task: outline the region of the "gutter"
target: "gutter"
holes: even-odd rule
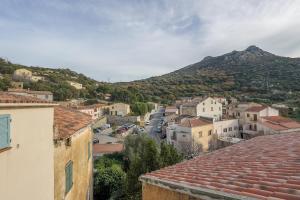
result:
[[[144,175],[140,177],[139,176],[139,181],[166,189],[180,193],[186,194],[203,200],[256,200],[256,198],[249,197],[241,195],[233,194],[220,191],[216,190],[209,189],[198,186],[192,186],[182,182],[175,182],[166,180],[162,180],[158,178],[145,175]]]

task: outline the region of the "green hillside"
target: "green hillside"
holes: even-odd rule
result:
[[[0,73],[2,77],[0,80],[0,90],[4,91],[11,86],[13,72],[17,69],[24,68],[29,70],[36,75],[45,77],[46,81],[30,82],[24,82],[24,89],[30,88],[32,90],[37,90],[42,91],[44,90],[53,92],[55,100],[64,100],[74,98],[94,98],[100,95],[97,91],[98,86],[103,84],[89,78],[82,74],[79,74],[69,69],[57,69],[37,67],[30,67],[18,64],[14,64],[10,62],[0,58]],[[74,81],[82,84],[86,88],[81,90],[77,90],[73,87],[68,84],[67,81]]]
[[[300,59],[277,56],[262,50],[255,46],[251,46],[244,51],[236,51],[217,57],[205,57],[202,61],[185,67],[176,71],[164,75],[127,83],[120,83],[114,84],[124,88],[133,88],[139,91],[139,94],[151,99],[158,99],[164,101],[174,100],[179,97],[187,96],[212,95],[228,95],[235,96],[242,100],[254,100],[269,103],[289,100],[299,104],[300,90]]]

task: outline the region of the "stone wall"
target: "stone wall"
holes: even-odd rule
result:
[[[116,124],[114,125],[120,126],[127,123],[140,123],[140,116],[118,116],[108,115],[106,116],[107,118],[107,122],[111,124]]]

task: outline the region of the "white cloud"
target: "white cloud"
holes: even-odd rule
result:
[[[0,14],[0,29],[5,30],[0,32],[0,55],[22,64],[58,67],[64,66],[86,74],[98,80],[124,81],[138,79],[166,73],[192,63],[200,61],[204,57],[209,55],[214,56],[231,51],[235,49],[240,50],[250,45],[255,44],[266,50],[285,56],[300,56],[300,2],[295,0],[252,0],[248,1],[240,0],[227,0],[221,1],[213,0],[172,0],[150,1],[127,0],[99,1],[74,1],[70,4],[62,1],[36,1],[32,0],[30,4],[13,4],[7,1],[3,9],[8,11]],[[10,15],[9,9],[17,11]]]

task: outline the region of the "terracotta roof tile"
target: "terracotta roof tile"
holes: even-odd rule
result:
[[[173,183],[188,189],[194,187],[205,189],[210,189],[214,192],[220,192],[227,195],[241,195],[244,197],[250,197],[260,199],[277,199],[300,200],[300,132],[292,133],[261,136],[215,151],[211,153],[199,156],[191,160],[187,161],[146,174],[141,177],[142,180],[159,180],[161,184]]]
[[[254,106],[250,107],[247,109],[245,110],[248,112],[259,112],[267,108],[266,106]]]
[[[179,125],[185,127],[195,127],[204,126],[210,124],[212,124],[212,122],[201,119],[193,118],[191,119],[187,118],[183,120]]]
[[[52,102],[47,101],[32,97],[28,96],[24,96],[20,95],[10,94],[7,92],[0,92],[0,103],[46,103],[48,104]]]
[[[124,147],[124,145],[122,144],[94,144],[93,147],[93,153],[96,154],[110,153],[119,152],[123,151]]]
[[[57,139],[62,139],[67,138],[76,133],[76,132],[92,123],[92,119],[91,116],[81,112],[67,108],[60,106],[58,106],[54,108],[54,115],[55,131],[54,138]]]
[[[292,129],[295,129],[300,128],[300,123],[291,119],[279,116],[272,116],[270,117],[262,117],[262,124],[265,126],[277,131]]]

